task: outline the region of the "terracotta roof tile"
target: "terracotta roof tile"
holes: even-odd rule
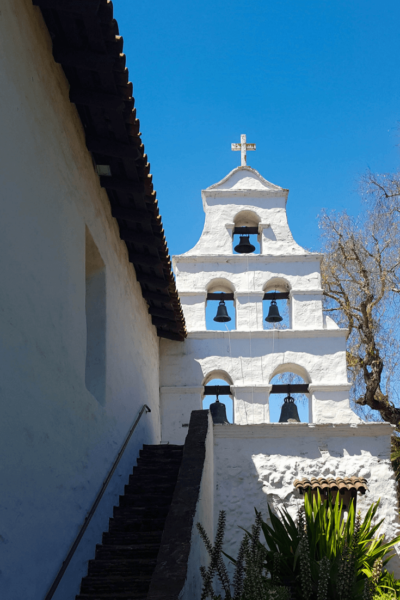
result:
[[[355,490],[357,492],[364,494],[367,489],[367,480],[360,477],[353,476],[349,477],[327,478],[322,477],[318,478],[313,477],[309,479],[308,478],[298,479],[295,480],[293,486],[302,494],[310,488],[313,490],[319,489],[324,492],[325,492],[329,489],[333,491]]]

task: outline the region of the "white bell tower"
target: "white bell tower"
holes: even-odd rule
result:
[[[233,145],[232,150],[241,150],[242,166],[236,168],[219,182],[201,191],[206,222],[201,236],[195,247],[184,254],[173,257],[178,290],[186,319],[188,338],[182,343],[161,339],[161,415],[163,440],[180,444],[184,438],[191,411],[201,408],[205,385],[213,378],[222,378],[230,385],[234,408],[234,424],[245,425],[269,422],[269,398],[272,377],[280,373],[291,372],[301,376],[308,385],[309,421],[315,423],[338,423],[361,422],[350,408],[346,363],[346,330],[338,328],[331,318],[323,316],[320,265],[323,255],[306,251],[295,242],[288,225],[286,210],[288,190],[268,182],[257,171],[246,165],[246,151],[256,148],[242,136],[241,144]],[[206,298],[215,291],[227,293],[234,299],[236,314],[235,329],[223,331],[206,330]],[[265,294],[273,291],[286,294],[289,302],[289,326],[285,329],[264,329],[263,304]],[[237,234],[256,233],[261,253],[235,254],[233,248],[239,240]]]

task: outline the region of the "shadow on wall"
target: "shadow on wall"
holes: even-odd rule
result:
[[[85,381],[86,387],[101,405],[105,405],[106,383],[106,281],[105,264],[87,226],[86,228],[86,254],[85,261],[86,273],[85,302],[87,337]]]

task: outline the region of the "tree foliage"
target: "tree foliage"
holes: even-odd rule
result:
[[[324,289],[325,303],[324,309],[340,326],[348,328],[347,363],[353,385],[353,399],[358,407],[366,407],[362,414],[375,418],[373,411],[377,411],[382,419],[396,425],[400,423],[400,411],[396,386],[400,379],[400,336],[399,323],[400,293],[400,175],[384,175],[378,176],[368,173],[363,180],[362,189],[364,200],[364,209],[361,215],[354,217],[345,212],[323,213],[320,218],[322,249],[325,255],[322,267],[322,284]]]

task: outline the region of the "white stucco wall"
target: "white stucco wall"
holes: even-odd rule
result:
[[[262,512],[264,519],[268,519],[267,503],[275,512],[285,506],[295,519],[298,507],[304,500],[293,488],[294,479],[306,477],[330,477],[358,476],[367,478],[369,491],[363,496],[357,496],[357,507],[364,515],[372,502],[380,498],[379,519],[386,518],[379,533],[384,533],[389,540],[400,534],[400,525],[396,495],[396,484],[390,461],[390,438],[393,426],[385,423],[330,425],[289,424],[285,423],[247,426],[223,425],[214,425],[214,455],[215,483],[214,524],[218,520],[219,510],[227,511],[227,525],[224,550],[235,557],[243,534],[239,526],[249,529],[254,521],[254,506]],[[397,555],[388,566],[400,576],[400,548],[397,548]]]
[[[120,468],[79,551],[72,570],[67,575],[55,598],[71,599],[77,592],[86,559],[93,557],[95,545],[108,525],[108,519],[143,443],[157,443],[160,438],[158,398],[159,344],[124,244],[120,240],[105,191],[101,188],[84,141],[84,132],[74,105],[69,102],[67,81],[60,66],[52,60],[51,41],[39,9],[29,0],[2,3],[0,19],[0,126],[0,210],[0,393],[2,409],[0,445],[1,488],[0,535],[1,570],[0,577],[0,597],[9,600],[36,600],[44,597],[98,492],[139,409],[146,402],[152,409],[151,414],[144,415]],[[86,329],[85,310],[85,225],[89,229],[106,267],[106,384],[104,402],[98,402],[85,386]]]
[[[181,424],[188,423],[191,410],[201,408],[203,386],[214,372],[225,372],[232,381],[235,423],[245,425],[269,421],[269,386],[272,378],[278,373],[293,372],[301,376],[310,386],[310,422],[356,422],[360,420],[350,408],[345,353],[346,331],[338,329],[323,330],[303,330],[233,331],[229,332],[217,331],[191,332],[182,345],[162,339],[160,349],[160,382],[161,388],[162,434],[163,440],[181,444],[186,434]]]

